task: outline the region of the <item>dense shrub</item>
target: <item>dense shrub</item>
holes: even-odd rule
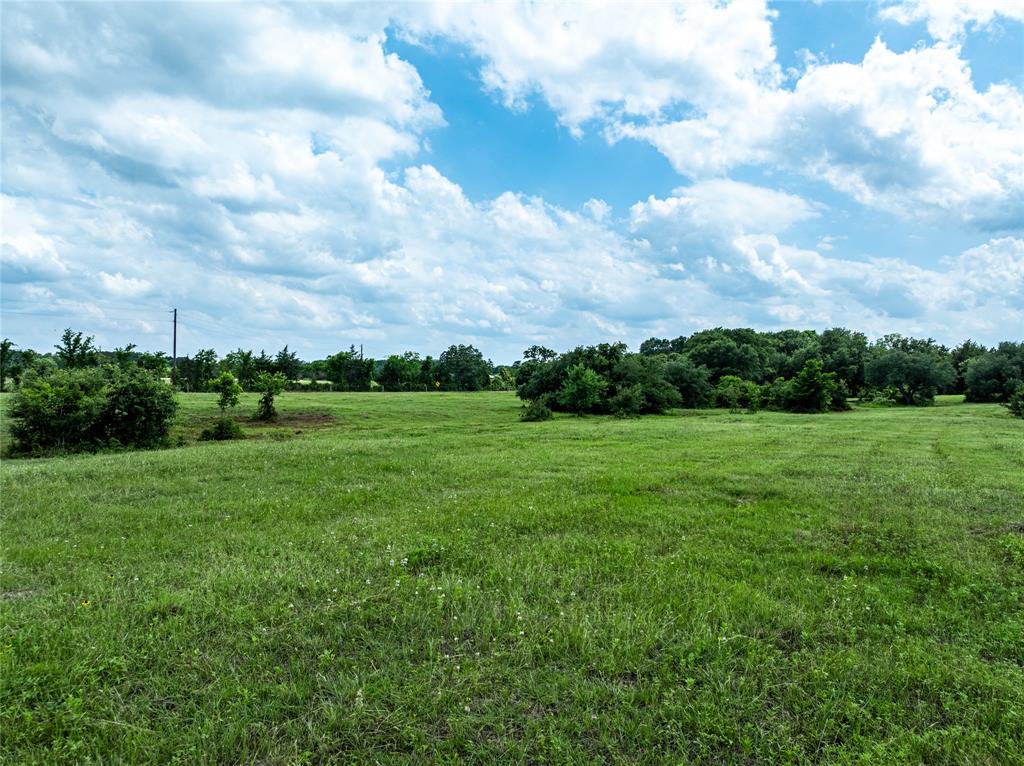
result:
[[[1017,417],[1024,418],[1024,384],[1020,384],[1015,390],[1008,399],[1006,405],[1012,415]]]
[[[140,367],[130,367],[126,369],[110,368],[106,393],[106,405],[101,416],[107,441],[127,446],[144,447],[156,446],[166,442],[173,417],[177,410],[178,405],[172,388]]]
[[[730,375],[721,378],[713,391],[713,400],[714,406],[733,410],[746,409],[755,412],[760,406],[760,391],[756,383]]]
[[[31,453],[91,450],[109,446],[150,447],[165,443],[177,405],[170,387],[140,369],[122,370],[109,366],[55,370],[46,374],[28,373],[13,398],[9,412],[15,451]]]
[[[520,417],[521,421],[536,422],[550,420],[553,416],[553,412],[547,404],[547,396],[540,399],[528,401],[523,407]]]
[[[602,395],[608,386],[607,380],[593,370],[581,364],[577,364],[569,369],[565,380],[558,394],[558,402],[569,411],[581,415],[593,409],[600,401]]]
[[[204,441],[242,439],[244,435],[238,423],[232,418],[225,416],[218,419],[213,425],[202,430],[199,438]]]
[[[833,395],[836,389],[835,375],[824,371],[823,363],[816,358],[807,361],[799,373],[787,384],[784,400],[785,409],[795,412],[816,413],[824,412],[831,408]]]
[[[642,387],[638,384],[619,387],[618,391],[608,399],[609,408],[612,414],[620,418],[640,416],[645,403]]]
[[[261,397],[258,403],[255,418],[261,420],[273,420],[277,415],[274,405],[274,398],[284,390],[287,380],[282,373],[264,373],[259,374],[255,380],[255,390],[261,393]]]

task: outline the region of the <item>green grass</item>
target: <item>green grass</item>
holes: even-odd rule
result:
[[[272,429],[247,425],[251,439],[145,452],[6,461],[0,467],[3,525],[0,758],[12,763],[845,763],[1024,763],[1024,428],[1000,407],[944,399],[934,408],[869,408],[821,416],[703,411],[632,420],[560,417],[545,423],[518,423],[518,402],[509,394],[285,394],[279,401],[285,421]],[[212,395],[183,396],[181,436],[188,440],[216,413]]]

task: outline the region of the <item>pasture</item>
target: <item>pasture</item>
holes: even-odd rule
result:
[[[283,394],[278,425],[243,424],[249,439],[225,443],[195,443],[195,434],[217,414],[214,395],[182,395],[178,448],[3,462],[0,672],[0,761],[11,763],[309,764],[326,763],[909,763],[1004,764],[1024,762],[1024,425],[995,405],[969,405],[949,396],[926,408],[864,408],[821,416],[693,410],[632,420],[593,417],[520,424],[518,400],[509,393],[433,394]],[[256,397],[245,395],[239,415],[253,411]]]

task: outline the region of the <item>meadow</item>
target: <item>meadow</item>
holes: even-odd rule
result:
[[[217,414],[214,395],[182,395],[176,448],[4,462],[0,467],[3,564],[0,573],[0,761],[11,763],[309,764],[330,763],[1003,764],[1024,763],[1024,425],[1001,408],[941,396],[937,407],[871,408],[814,416],[767,412],[683,411],[637,419],[559,416],[541,424],[518,422],[519,401],[510,393],[281,395],[279,424],[246,423],[243,442],[197,443],[194,435]],[[245,395],[239,413],[254,410],[256,396]]]

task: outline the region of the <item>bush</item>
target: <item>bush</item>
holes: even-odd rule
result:
[[[801,370],[788,384],[785,394],[785,409],[795,412],[820,413],[830,409],[836,386],[834,373],[825,373],[821,360],[809,359]]]
[[[204,441],[217,440],[228,440],[244,438],[244,434],[236,421],[229,417],[221,417],[213,426],[203,429],[200,434],[200,439]]]
[[[549,420],[553,417],[552,411],[547,405],[546,397],[542,397],[528,402],[523,406],[520,419],[527,422],[537,422]]]
[[[871,387],[894,389],[896,402],[907,405],[921,406],[933,404],[935,393],[955,381],[955,371],[948,361],[929,351],[905,351],[897,349],[881,351],[865,365],[865,380]]]
[[[127,369],[110,368],[110,376],[106,392],[106,405],[102,414],[103,428],[108,442],[135,447],[152,447],[166,443],[171,423],[178,406],[171,387],[140,367],[132,367]]]
[[[720,379],[713,392],[713,398],[714,406],[722,408],[728,408],[735,411],[745,408],[750,411],[756,411],[760,406],[760,391],[756,383],[735,376],[727,375]]]
[[[1020,384],[1010,396],[1005,406],[1008,408],[1012,416],[1024,418],[1024,384]]]
[[[10,409],[11,429],[15,451],[29,453],[84,451],[110,446],[151,447],[165,443],[177,406],[171,387],[141,370],[122,370],[112,367],[56,370],[43,374],[33,372],[26,375],[19,390],[13,395]]]
[[[644,393],[642,388],[638,383],[618,389],[617,393],[609,399],[609,407],[613,415],[620,418],[631,417],[636,417],[640,415],[644,406]]]
[[[593,370],[579,363],[568,369],[568,374],[559,392],[558,401],[569,410],[579,415],[589,411],[600,402],[603,393],[607,387],[607,381]]]
[[[261,420],[273,420],[277,415],[274,405],[274,398],[284,390],[287,380],[283,373],[271,373],[262,372],[255,379],[255,390],[262,393],[261,397],[258,403],[255,418]]]

